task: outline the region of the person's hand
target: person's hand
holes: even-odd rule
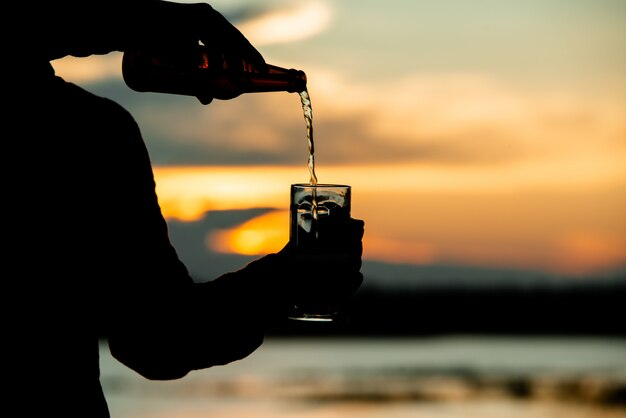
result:
[[[243,71],[243,62],[261,72],[267,69],[266,62],[261,54],[236,27],[231,24],[223,15],[206,3],[179,4],[175,2],[175,6],[168,6],[174,10],[176,31],[169,31],[173,37],[168,39],[168,43],[180,43],[181,48],[185,45],[192,46],[203,44],[209,49],[214,61],[221,62],[232,71]],[[198,98],[202,104],[210,104],[214,98],[205,95]],[[231,97],[219,97],[219,99],[227,99]]]
[[[207,4],[199,3],[194,5],[199,9],[194,14],[197,20],[196,22],[198,35],[198,40],[205,45],[210,45],[211,49],[225,57],[226,62],[239,62],[244,61],[260,70],[266,69],[266,62],[261,54],[236,27],[231,24],[222,14],[212,8]]]
[[[341,304],[357,291],[363,280],[363,276],[360,271],[362,263],[362,240],[364,233],[364,221],[351,218],[342,228],[335,224],[336,230],[332,240],[328,240],[324,245],[314,251],[303,252],[288,243],[277,255],[281,261],[281,274],[285,276],[284,285],[288,290],[296,303],[308,304],[322,301]]]

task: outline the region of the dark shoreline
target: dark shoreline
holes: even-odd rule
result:
[[[427,287],[407,289],[386,289],[366,288],[358,291],[347,308],[347,318],[338,324],[320,323],[299,323],[287,322],[271,333],[277,336],[324,336],[423,336],[447,334],[515,335],[611,336],[626,337],[626,283],[613,283],[564,285],[556,286],[509,286]]]

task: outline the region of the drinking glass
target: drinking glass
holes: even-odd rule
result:
[[[304,254],[332,254],[337,241],[337,234],[346,230],[345,226],[350,221],[351,201],[351,186],[338,184],[292,184],[290,192],[290,234],[289,243],[296,252]],[[340,318],[341,314],[340,309],[329,302],[320,301],[317,303],[299,304],[293,307],[289,318],[294,320],[309,321],[334,321]],[[303,271],[310,266],[301,265]]]

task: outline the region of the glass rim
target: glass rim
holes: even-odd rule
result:
[[[351,186],[346,184],[326,183],[318,183],[314,185],[313,184],[305,183],[295,183],[290,185],[293,187],[306,188],[351,188]]]

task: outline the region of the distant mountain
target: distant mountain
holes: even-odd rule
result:
[[[418,289],[426,287],[430,288],[503,287],[525,288],[544,287],[613,285],[619,283],[626,283],[626,269],[611,271],[591,276],[560,276],[539,271],[508,268],[492,268],[463,265],[445,264],[414,265],[410,264],[396,264],[364,260],[363,265],[365,280],[364,285],[374,288]]]

